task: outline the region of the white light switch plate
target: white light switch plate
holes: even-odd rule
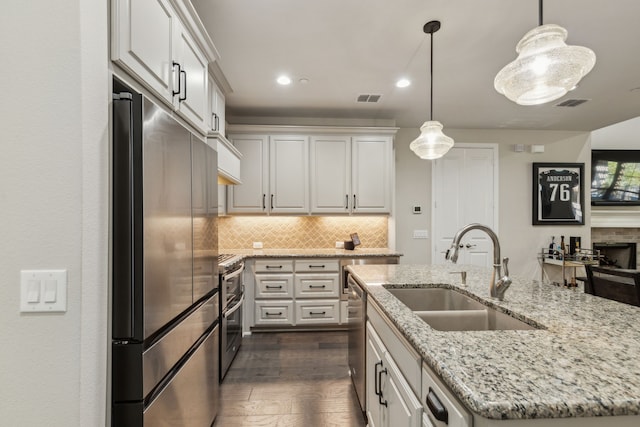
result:
[[[416,239],[428,239],[428,230],[414,230],[413,233],[413,238]]]
[[[67,270],[21,270],[21,289],[20,312],[66,312],[67,298]]]

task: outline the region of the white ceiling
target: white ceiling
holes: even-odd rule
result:
[[[436,19],[442,21],[442,27],[434,36],[434,119],[442,122],[446,128],[491,128],[568,130],[589,131],[640,116],[640,0],[547,0],[544,5],[544,22],[564,26],[569,32],[567,43],[591,48],[597,55],[596,65],[575,90],[559,100],[542,106],[526,107],[516,105],[494,90],[493,81],[497,72],[516,57],[515,46],[524,34],[538,24],[538,0],[192,0],[221,56],[219,63],[233,91],[227,95],[227,113],[231,123],[238,116],[341,118],[395,120],[399,127],[419,127],[429,116],[429,36],[421,30],[426,22]],[[374,104],[355,103],[358,94],[382,94],[380,101]],[[554,106],[560,101],[576,98],[591,100],[574,108]],[[291,75],[295,82],[288,86],[278,86],[274,80],[282,73]],[[395,80],[403,76],[410,78],[413,85],[403,89],[394,87]],[[298,83],[299,78],[309,79],[307,84]]]

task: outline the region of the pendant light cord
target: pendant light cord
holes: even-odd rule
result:
[[[543,0],[539,0],[539,26],[542,26],[543,24]]]
[[[430,36],[430,91],[430,120],[433,121],[433,33],[431,33]]]

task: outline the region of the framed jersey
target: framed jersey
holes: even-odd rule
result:
[[[584,169],[584,163],[533,163],[533,212],[532,225],[584,225],[584,217],[583,213],[584,201],[583,179]]]

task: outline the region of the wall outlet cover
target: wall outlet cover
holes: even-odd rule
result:
[[[263,247],[263,243],[261,242],[253,242],[253,249],[262,249]]]

